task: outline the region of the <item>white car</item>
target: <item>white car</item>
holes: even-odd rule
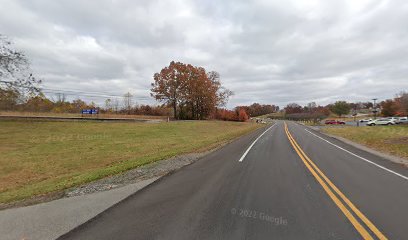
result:
[[[370,119],[362,119],[358,121],[360,122],[368,122],[372,121],[371,117]]]
[[[399,119],[399,123],[403,124],[406,123],[404,124],[408,123],[408,117],[400,117]]]
[[[388,119],[395,122],[395,124],[399,124],[399,118],[395,117],[387,117],[387,119]]]
[[[379,119],[378,119],[368,122],[367,123],[368,126],[383,125],[394,125],[396,124],[395,121],[392,120],[388,118],[381,118]]]

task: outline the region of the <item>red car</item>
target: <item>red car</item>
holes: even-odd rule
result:
[[[327,120],[326,119],[325,124],[330,124],[334,125],[341,124],[345,124],[345,122],[344,121],[334,120]]]

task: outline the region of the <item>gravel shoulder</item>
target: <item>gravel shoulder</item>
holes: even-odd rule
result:
[[[75,188],[69,189],[64,194],[66,197],[79,196],[87,194],[109,190],[116,188],[122,187],[126,185],[132,184],[149,179],[161,177],[192,163],[196,161],[207,154],[215,150],[214,148],[213,150],[200,153],[192,153],[178,156],[168,159],[156,162],[134,169],[127,171],[127,172],[102,179]]]

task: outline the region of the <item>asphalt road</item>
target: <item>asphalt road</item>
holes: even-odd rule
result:
[[[303,126],[288,122],[288,134],[284,122],[277,122],[274,126],[262,129],[241,138],[196,162],[162,179],[131,196],[60,238],[63,239],[253,239],[408,239],[408,177],[408,170],[400,166],[332,139],[328,139],[333,145],[323,140],[327,138],[313,131],[307,132]]]

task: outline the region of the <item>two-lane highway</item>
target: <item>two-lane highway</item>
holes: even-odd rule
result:
[[[337,142],[330,143],[322,136],[294,123],[277,122],[274,126],[259,130],[236,141],[208,155],[199,161],[168,176],[126,199],[83,225],[61,237],[61,239],[388,239],[408,239],[408,181],[404,178],[408,173],[406,169],[373,155]]]

